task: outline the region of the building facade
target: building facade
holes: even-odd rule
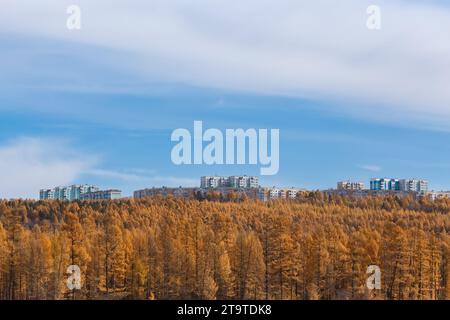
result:
[[[400,180],[398,179],[382,178],[372,178],[370,182],[370,190],[375,191],[401,191],[400,186]]]
[[[450,199],[450,191],[433,191],[429,193],[428,193],[432,201],[433,200],[446,199]]]
[[[171,188],[164,187],[160,188],[151,188],[134,191],[133,196],[136,199],[140,199],[150,197],[172,197],[190,199],[206,199],[210,197],[226,200],[228,199],[241,200],[246,198],[251,199],[257,199],[258,195],[258,189],[249,189],[251,188],[243,189],[226,187],[208,188],[185,188],[181,187],[177,188]]]
[[[165,187],[159,188],[151,188],[133,191],[133,197],[137,199],[159,196],[164,197],[172,196],[177,197],[203,199],[226,200],[231,200],[258,199],[263,201],[267,201],[277,199],[293,199],[297,198],[300,191],[306,191],[295,188],[265,188],[259,186],[259,179],[255,176],[231,176],[227,177],[217,176],[202,176],[200,179],[200,188],[169,188]]]
[[[255,176],[231,176],[227,177],[219,176],[202,176],[200,180],[200,188],[205,189],[227,188],[240,189],[257,189],[259,186],[259,178]]]
[[[54,190],[55,189],[41,189],[39,198],[40,200],[55,199]]]
[[[113,200],[122,198],[122,195],[121,190],[113,189],[109,189],[111,190],[101,190],[90,192],[82,193],[80,199],[83,200]]]
[[[81,199],[81,195],[90,192],[94,192],[99,190],[99,188],[93,185],[73,185],[69,186],[62,186],[56,187],[52,189],[40,189],[40,200],[65,200],[70,201],[77,200]]]
[[[375,191],[394,191],[409,192],[424,193],[428,192],[428,181],[420,179],[399,179],[379,178],[371,179],[370,186],[370,190]]]
[[[400,180],[400,187],[401,191],[411,192],[424,193],[428,192],[428,181],[424,180],[416,179],[404,179]]]
[[[228,187],[232,188],[241,189],[255,189],[259,187],[259,178],[255,176],[231,176],[227,178],[228,182]]]
[[[209,189],[219,188],[228,186],[228,178],[224,177],[216,176],[202,176],[200,180],[200,188]]]
[[[337,189],[340,190],[346,190],[351,191],[364,190],[365,188],[365,186],[363,182],[345,181],[339,181],[337,184]]]
[[[258,199],[262,201],[266,201],[280,199],[293,199],[297,198],[298,195],[301,190],[294,188],[279,188],[273,187],[271,188],[259,188],[258,191]]]
[[[177,197],[190,198],[194,196],[199,189],[197,188],[185,188],[181,187],[177,188],[171,188],[163,187],[161,188],[150,188],[134,191],[133,196],[135,199],[139,199],[149,197],[161,196],[162,197],[172,196]]]

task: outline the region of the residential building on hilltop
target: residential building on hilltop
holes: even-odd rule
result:
[[[372,178],[370,182],[370,190],[375,191],[401,191],[400,187],[400,183],[399,179],[381,178]]]
[[[228,187],[232,188],[241,189],[255,189],[259,187],[259,178],[255,176],[231,176],[227,178],[228,180]]]
[[[340,190],[346,190],[350,191],[363,190],[365,189],[365,186],[363,182],[357,182],[346,180],[348,181],[339,181],[337,184],[337,189]]]
[[[40,200],[66,200],[70,201],[75,200],[79,200],[81,197],[81,195],[90,192],[98,191],[100,189],[94,185],[90,185],[84,184],[86,185],[80,185],[62,186],[56,187],[52,189],[41,189],[39,196]]]
[[[202,176],[200,180],[200,188],[205,189],[225,188],[244,189],[257,189],[259,186],[259,178],[255,176],[231,176],[227,177],[219,176]]]
[[[196,188],[185,188],[181,187],[175,188],[170,188],[166,187],[158,188],[150,188],[134,191],[133,196],[136,199],[159,196],[164,197],[170,196],[188,198],[193,197],[195,193],[200,189]]]
[[[424,180],[416,179],[404,179],[400,180],[400,188],[402,191],[413,192],[424,193],[428,192],[428,181]]]
[[[370,190],[377,191],[394,191],[411,192],[424,193],[428,192],[428,181],[420,179],[399,179],[379,178],[371,179],[370,186]]]
[[[429,192],[429,193],[431,200],[448,199],[450,199],[450,191],[431,191],[433,192]]]
[[[278,199],[293,199],[297,198],[298,194],[301,190],[294,188],[281,188],[273,187],[271,188],[259,188],[258,191],[258,199],[262,201],[266,201]]]
[[[100,190],[91,192],[83,193],[80,198],[82,200],[113,200],[122,198],[121,190],[113,189],[109,189],[111,190]]]

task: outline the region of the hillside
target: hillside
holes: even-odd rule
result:
[[[235,202],[219,202],[173,199],[120,200],[106,202],[0,201],[0,299],[231,299],[450,299],[450,200],[436,201],[388,198],[347,199],[337,197],[327,198],[319,193],[311,193],[298,200],[265,203],[253,201]],[[366,270],[369,265],[379,265],[382,273],[382,289],[369,292],[366,287]],[[68,291],[66,270],[69,265],[78,265],[81,270],[82,290]]]

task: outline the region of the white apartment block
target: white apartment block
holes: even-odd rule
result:
[[[70,186],[56,187],[52,189],[41,189],[39,195],[41,200],[53,199],[54,200],[69,200],[67,201],[77,200],[81,199],[81,195],[85,194],[85,193],[98,191],[99,189],[98,187],[91,185],[72,185]]]
[[[357,182],[346,180],[348,181],[339,181],[337,184],[337,189],[340,190],[346,190],[351,191],[364,190],[365,188],[365,186],[363,182]]]
[[[400,182],[400,190],[402,191],[411,192],[424,193],[428,192],[428,181],[424,180],[416,179],[401,179]]]
[[[112,200],[119,199],[122,197],[121,192],[121,190],[113,189],[109,189],[111,190],[101,190],[90,192],[82,193],[80,199],[83,200]]]
[[[202,176],[200,180],[200,187],[203,189],[227,188],[242,189],[255,189],[259,187],[259,178],[255,176],[231,176],[227,177],[219,176]]]
[[[200,190],[197,188],[182,188],[184,187],[172,188],[163,187],[161,188],[150,188],[139,190],[134,191],[133,197],[137,199],[149,197],[153,197],[157,196],[166,197],[170,196],[188,198],[193,197],[195,193]]]
[[[226,187],[228,183],[228,182],[227,178],[218,176],[202,176],[201,179],[201,188],[213,188]]]
[[[450,191],[433,191],[429,193],[429,195],[432,200],[445,199],[450,199]]]
[[[286,197],[290,199],[294,199],[297,198],[297,197],[299,190],[295,189],[288,189],[286,192]]]
[[[299,192],[299,190],[294,188],[279,188],[273,187],[271,188],[260,188],[258,191],[258,199],[262,201],[266,201],[280,199],[296,199]]]

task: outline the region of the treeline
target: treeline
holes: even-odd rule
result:
[[[356,199],[326,196],[320,193],[310,193],[294,201],[279,201],[264,203],[258,201],[220,202],[160,198],[95,202],[23,201],[0,201],[0,299],[450,299],[450,201],[388,197]],[[68,290],[66,269],[71,265],[77,265],[81,268],[82,290]],[[381,270],[381,290],[368,290],[366,284],[368,265],[378,265]]]

